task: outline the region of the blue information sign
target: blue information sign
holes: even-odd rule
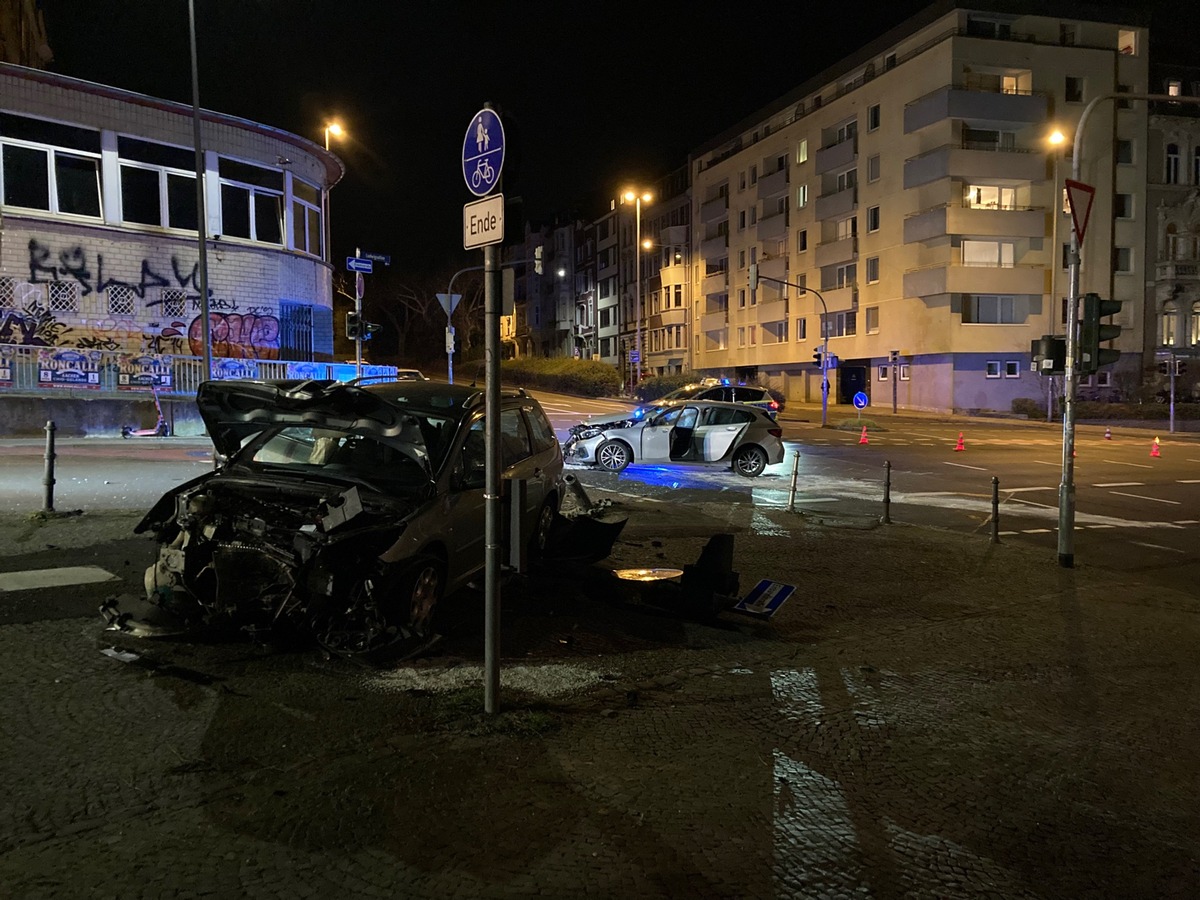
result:
[[[860,410],[864,408],[869,404],[869,398],[865,393],[860,391],[855,394],[853,398],[853,405]]]
[[[370,258],[356,257],[348,257],[346,263],[347,270],[360,273],[371,274],[373,271],[373,262]]]
[[[462,160],[464,180],[471,193],[479,197],[486,196],[498,185],[504,159],[504,131],[501,121],[494,110],[484,107],[473,117],[464,137]]]
[[[734,611],[750,615],[758,616],[769,619],[777,612],[779,608],[795,591],[795,586],[764,579],[759,582],[744,599],[734,606]]]

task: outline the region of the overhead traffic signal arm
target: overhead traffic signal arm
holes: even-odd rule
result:
[[[1120,351],[1109,348],[1101,348],[1100,344],[1115,340],[1122,332],[1121,326],[1113,324],[1102,324],[1100,320],[1105,317],[1114,315],[1122,309],[1122,301],[1101,298],[1097,293],[1087,293],[1084,298],[1082,322],[1080,328],[1080,363],[1081,371],[1086,374],[1095,373],[1099,367],[1113,364],[1120,359]]]

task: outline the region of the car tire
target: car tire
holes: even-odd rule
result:
[[[616,473],[625,470],[632,460],[632,451],[624,442],[617,440],[607,440],[596,449],[596,459],[599,466],[608,471]]]
[[[743,477],[756,477],[764,471],[768,463],[766,454],[762,449],[756,446],[748,446],[737,449],[733,458],[733,470]]]
[[[537,515],[533,532],[530,538],[528,553],[529,560],[535,563],[540,562],[547,556],[547,550],[550,545],[556,514],[556,505],[554,497],[549,497],[542,505]]]

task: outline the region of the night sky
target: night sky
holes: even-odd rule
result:
[[[392,256],[394,274],[439,271],[468,256],[461,250],[462,204],[473,199],[463,184],[459,160],[464,132],[473,114],[488,100],[500,111],[506,130],[505,194],[522,196],[527,216],[537,222],[565,209],[593,219],[622,183],[653,179],[684,163],[691,150],[927,5],[919,0],[848,0],[827,4],[724,5],[642,2],[463,3],[444,0],[369,2],[314,0],[196,0],[201,106],[286,129],[321,143],[324,123],[336,117],[350,136],[334,144],[349,173],[332,194],[335,260],[358,247]],[[55,72],[191,104],[186,0],[43,0]],[[1200,4],[1152,1],[1126,8],[1158,8],[1155,50],[1171,39],[1186,46],[1200,27]]]

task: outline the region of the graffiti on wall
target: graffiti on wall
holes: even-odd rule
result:
[[[198,261],[188,265],[172,255],[169,274],[159,271],[150,259],[142,258],[136,280],[120,279],[107,269],[103,253],[94,253],[94,267],[90,253],[80,244],[55,251],[33,237],[28,244],[29,284],[73,281],[79,285],[79,297],[99,295],[113,287],[126,287],[142,302],[143,315],[132,318],[121,317],[87,321],[77,330],[60,321],[40,303],[32,302],[23,310],[0,308],[0,343],[46,346],[70,346],[91,350],[124,350],[162,354],[203,353],[203,343]],[[208,303],[213,355],[245,359],[279,359],[280,323],[270,306],[243,306],[234,298],[216,296],[210,286]],[[164,288],[183,292],[185,307],[193,314],[189,321],[164,320]]]

